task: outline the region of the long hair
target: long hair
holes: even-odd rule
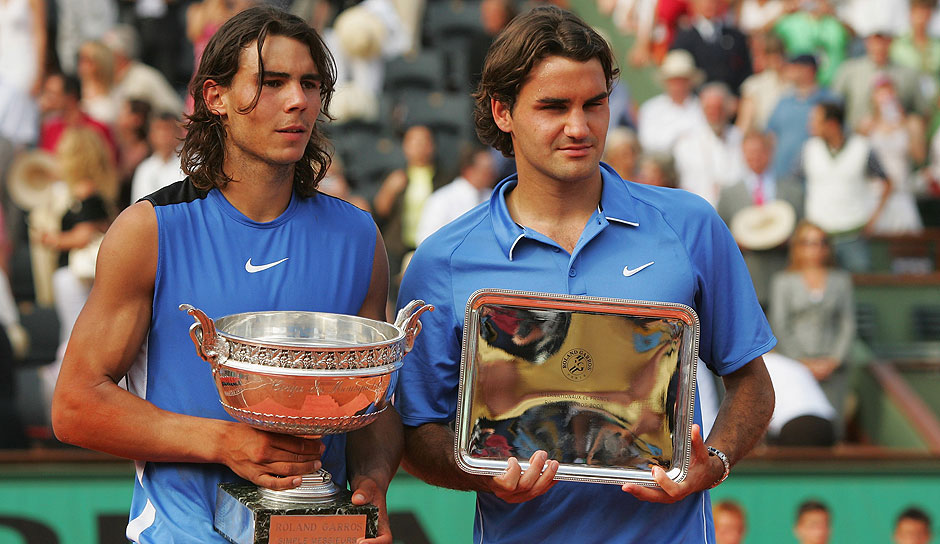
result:
[[[514,18],[494,42],[487,53],[480,82],[474,95],[475,105],[473,115],[477,133],[481,141],[494,147],[508,157],[514,155],[511,135],[499,129],[492,115],[491,98],[501,102],[512,111],[519,92],[530,72],[539,62],[550,56],[559,56],[582,62],[597,58],[604,71],[608,93],[619,73],[609,45],[604,38],[574,14],[553,6],[536,8],[523,15]]]
[[[301,19],[278,9],[267,6],[258,6],[240,12],[223,24],[210,40],[203,53],[198,69],[189,85],[189,91],[194,101],[193,113],[187,116],[187,134],[181,150],[182,168],[198,189],[207,190],[216,187],[221,189],[232,180],[223,170],[226,133],[221,116],[210,111],[203,97],[203,85],[210,80],[223,87],[229,86],[238,70],[241,51],[250,46],[256,47],[258,55],[258,73],[262,75],[264,68],[261,52],[265,39],[272,34],[297,40],[307,45],[318,73],[322,78],[320,90],[321,115],[329,119],[328,110],[336,82],[336,71],[333,57],[316,31]],[[314,129],[303,156],[294,166],[293,188],[302,196],[312,196],[329,167],[331,149],[318,124]],[[259,77],[256,93],[251,103],[237,111],[243,114],[252,111],[260,98],[263,80]]]
[[[94,130],[84,127],[70,127],[64,131],[56,146],[55,155],[62,178],[71,187],[85,180],[92,181],[97,191],[109,205],[113,205],[119,189],[119,180],[112,156],[102,136]]]

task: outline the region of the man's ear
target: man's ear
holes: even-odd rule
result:
[[[202,96],[210,112],[223,117],[227,116],[227,111],[223,95],[223,89],[219,84],[212,80],[207,80],[203,85],[202,92]]]
[[[491,97],[491,109],[494,120],[498,128],[502,131],[508,133],[512,133],[512,120],[510,108],[507,104]]]

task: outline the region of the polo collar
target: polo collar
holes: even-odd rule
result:
[[[513,174],[500,182],[491,194],[489,205],[490,216],[497,242],[508,259],[513,261],[513,251],[518,243],[525,238],[536,238],[537,233],[515,223],[508,211],[506,197],[510,191],[514,189],[518,181],[518,174]],[[601,200],[598,206],[597,213],[609,222],[634,227],[639,226],[635,203],[627,183],[607,164],[600,163],[603,184]]]

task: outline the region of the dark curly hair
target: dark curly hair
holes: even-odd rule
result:
[[[194,101],[193,113],[187,116],[187,134],[181,150],[182,168],[198,189],[208,190],[214,187],[222,188],[232,180],[223,170],[226,132],[221,116],[211,111],[202,96],[204,84],[210,80],[223,87],[229,86],[238,70],[241,51],[254,43],[258,53],[258,73],[262,74],[264,70],[261,52],[265,39],[271,35],[288,37],[307,44],[318,73],[322,78],[320,90],[321,115],[330,120],[328,109],[336,81],[336,71],[333,57],[316,31],[300,18],[278,9],[267,6],[258,6],[240,12],[223,24],[210,40],[203,53],[198,69],[189,85],[189,91]],[[318,183],[324,176],[331,162],[331,147],[320,130],[318,121],[302,157],[295,165],[293,186],[299,195],[308,196],[315,194]],[[252,102],[238,112],[247,113],[255,108],[260,97],[263,82],[259,76],[256,93]]]
[[[511,135],[499,129],[492,115],[491,98],[501,102],[512,110],[519,92],[530,72],[539,62],[550,56],[559,56],[582,62],[597,58],[604,71],[608,93],[619,74],[610,46],[604,38],[574,14],[553,6],[536,8],[514,19],[496,39],[489,49],[484,63],[481,80],[474,95],[475,105],[473,114],[477,135],[482,142],[492,146],[508,157],[514,155]]]

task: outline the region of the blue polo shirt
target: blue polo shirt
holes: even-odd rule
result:
[[[719,375],[731,373],[772,348],[776,342],[756,298],[743,258],[725,224],[706,200],[685,191],[647,186],[625,181],[602,162],[603,189],[600,203],[571,254],[542,234],[514,223],[504,200],[517,183],[515,175],[500,182],[490,199],[435,233],[418,247],[402,281],[399,302],[420,298],[436,306],[436,311],[422,315],[422,330],[403,366],[397,392],[397,407],[406,426],[417,426],[430,422],[447,424],[455,419],[459,378],[462,331],[466,303],[472,292],[485,287],[681,303],[694,308],[701,321],[700,356]],[[715,542],[708,492],[695,493],[672,506],[638,501],[617,486],[562,481],[542,496],[521,504],[509,504],[489,493],[479,493],[473,542],[495,543],[604,541],[618,543],[654,543]],[[695,421],[701,425],[700,410],[696,401]],[[651,263],[633,275],[623,273]]]

